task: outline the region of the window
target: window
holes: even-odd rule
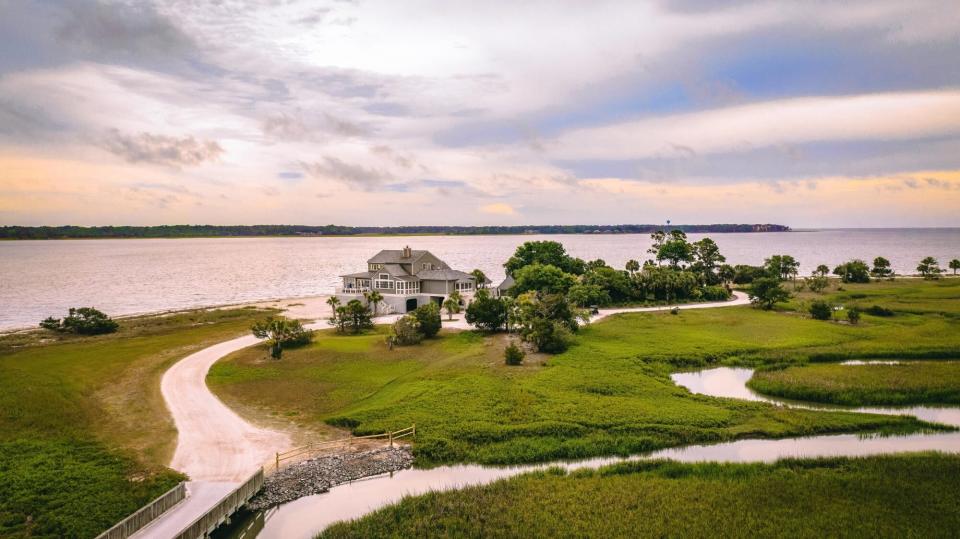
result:
[[[396,286],[396,293],[401,294],[410,294],[419,293],[419,282],[397,281]]]
[[[428,269],[428,265],[427,263],[423,263],[422,266],[422,270],[426,270]]]
[[[369,264],[369,270],[372,271],[382,270],[383,268],[383,264]]]
[[[380,289],[391,289],[394,287],[389,275],[385,273],[380,273],[377,280],[375,282],[375,288]]]
[[[469,281],[463,282],[456,282],[455,287],[457,291],[469,291],[473,289],[473,283]]]

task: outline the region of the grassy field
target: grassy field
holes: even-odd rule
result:
[[[193,351],[245,332],[258,313],[237,309],[124,319],[118,333],[94,337],[66,336],[37,331],[0,336],[0,512],[0,537],[92,537],[180,481],[182,476],[166,468],[175,443],[176,432],[162,400],[159,387],[160,376],[169,365]]]
[[[784,398],[854,406],[875,405],[942,404],[960,404],[960,362],[915,361],[892,365],[853,365],[819,364],[781,369],[757,371],[747,385],[758,392]]]
[[[877,281],[862,284],[852,283],[842,284],[833,279],[828,291],[821,295],[806,291],[798,294],[796,300],[807,301],[814,299],[826,299],[832,302],[846,307],[855,306],[864,309],[874,305],[885,307],[900,313],[913,314],[938,314],[954,318],[960,317],[960,278],[950,277],[932,281],[920,279],[898,279],[894,281]]]
[[[952,537],[960,527],[960,492],[955,483],[960,474],[960,457],[927,454],[851,459],[784,461],[770,465],[679,464],[668,462],[634,463],[565,475],[560,470],[531,474],[485,486],[408,498],[356,521],[334,525],[319,536],[324,538],[377,537],[711,537]]]
[[[299,420],[305,425],[329,424],[351,428],[357,433],[383,432],[417,424],[418,438],[415,448],[420,466],[441,462],[516,463],[639,452],[667,446],[745,438],[780,437],[831,432],[915,428],[910,419],[785,409],[764,404],[691,395],[671,382],[669,374],[681,367],[723,363],[774,364],[827,357],[942,356],[960,351],[960,321],[937,314],[899,314],[889,318],[865,316],[860,326],[816,321],[795,312],[767,312],[745,307],[682,312],[678,317],[661,312],[616,316],[581,330],[570,350],[557,356],[530,359],[519,369],[502,365],[503,339],[469,332],[446,334],[421,346],[386,350],[382,332],[359,336],[321,335],[313,345],[286,353],[282,361],[270,361],[263,346],[240,351],[214,366],[207,381],[213,390],[232,406]]]

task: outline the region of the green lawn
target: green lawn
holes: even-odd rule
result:
[[[638,452],[669,446],[744,438],[780,437],[830,432],[914,428],[912,419],[785,409],[764,404],[695,396],[673,384],[668,375],[679,367],[724,362],[777,363],[829,356],[860,357],[911,354],[938,356],[960,350],[960,321],[938,315],[899,314],[889,319],[866,316],[859,326],[817,321],[793,312],[767,312],[745,307],[686,311],[677,316],[661,313],[619,315],[582,330],[570,350],[558,356],[530,359],[525,367],[513,368],[502,365],[503,339],[469,332],[448,334],[419,346],[386,350],[381,332],[360,336],[321,335],[313,345],[286,353],[281,361],[269,361],[265,348],[257,347],[237,352],[215,366],[208,379],[211,389],[232,406],[295,419],[306,425],[330,424],[352,428],[357,433],[383,432],[417,423],[418,437],[415,448],[420,466],[441,462],[518,463]]]
[[[960,474],[960,457],[924,454],[851,459],[784,461],[770,465],[679,464],[668,462],[633,463],[566,475],[558,471],[530,474],[480,487],[411,497],[356,521],[334,525],[319,536],[324,538],[373,537],[734,537],[952,537],[960,527],[960,491],[955,484]]]
[[[960,404],[960,362],[915,361],[892,365],[851,365],[821,364],[772,370],[758,370],[748,383],[749,387],[759,392],[784,398],[855,406],[874,405],[943,404]]]
[[[200,348],[246,332],[254,317],[263,316],[254,311],[238,309],[123,319],[118,333],[94,337],[63,336],[39,331],[1,336],[0,344],[0,537],[92,537],[177,483],[183,477],[165,467],[175,445],[176,432],[160,394],[159,381],[162,374],[173,362]]]
[[[844,306],[857,306],[863,309],[876,304],[901,313],[924,314],[932,313],[953,317],[960,317],[960,278],[948,277],[937,280],[907,279],[898,279],[894,281],[877,281],[862,284],[852,283],[842,284],[833,279],[828,291],[822,295],[806,292],[799,294],[799,299],[804,300],[822,298]],[[838,286],[844,289],[838,291]]]

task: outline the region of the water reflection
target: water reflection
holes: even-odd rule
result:
[[[251,516],[220,536],[235,538],[246,537],[308,539],[334,522],[356,518],[395,502],[406,496],[483,484],[522,473],[557,466],[570,470],[598,467],[624,461],[657,458],[666,458],[684,462],[770,462],[783,458],[846,456],[864,456],[885,453],[916,451],[960,452],[960,433],[948,433],[895,436],[831,435],[773,440],[744,440],[708,445],[698,445],[667,449],[628,458],[605,457],[579,461],[508,467],[490,467],[474,465],[444,466],[428,470],[408,470],[339,486],[324,494],[306,497]],[[752,369],[723,367],[698,372],[674,374],[672,379],[692,392],[719,397],[771,402],[778,405],[808,408],[847,410],[868,413],[914,415],[922,419],[960,427],[960,409],[950,407],[844,408],[774,400],[755,393],[745,386],[752,374]]]

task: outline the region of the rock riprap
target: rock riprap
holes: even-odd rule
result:
[[[333,486],[368,477],[401,470],[412,466],[413,456],[407,446],[396,446],[364,451],[318,457],[295,464],[281,470],[266,478],[263,490],[246,504],[249,510],[259,510],[307,496],[326,492]]]

